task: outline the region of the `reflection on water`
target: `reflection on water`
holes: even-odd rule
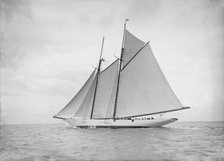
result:
[[[190,122],[182,123],[178,122],[162,128],[123,129],[74,129],[67,127],[62,124],[46,125],[7,125],[1,126],[0,151],[0,160],[28,160],[52,160],[68,160],[81,159],[85,160],[89,159],[98,160],[125,160],[129,159],[134,160],[211,160],[224,160],[224,122]]]

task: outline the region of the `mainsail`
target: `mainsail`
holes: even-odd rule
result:
[[[55,117],[68,118],[73,116],[77,111],[80,107],[89,90],[89,89],[92,84],[96,74],[96,70],[94,70],[88,79],[83,86],[79,91],[71,100],[56,116],[55,114]]]
[[[125,32],[124,44],[124,48],[122,62],[123,60],[123,66],[125,66],[133,57],[145,43],[136,37],[127,30]]]
[[[129,116],[140,115],[162,111],[172,110],[183,107],[182,105],[170,87],[157,62],[153,54],[149,44],[147,43],[134,57],[132,60],[127,63],[123,68],[121,72],[121,76],[119,92],[117,112],[116,115],[118,117],[124,117]]]

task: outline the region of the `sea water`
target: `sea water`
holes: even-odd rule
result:
[[[184,160],[188,161],[195,160],[211,160],[224,161],[224,122],[178,122],[166,126],[162,128],[116,129],[108,129],[104,128],[100,129],[88,129],[70,128],[62,124],[34,125],[1,125],[0,144],[0,160],[3,161],[9,160],[10,161],[59,161],[82,160],[147,160],[158,161],[162,160],[175,161]]]

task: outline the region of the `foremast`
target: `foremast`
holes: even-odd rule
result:
[[[103,61],[102,57],[104,42],[104,38],[103,36],[102,42],[100,56],[99,58],[99,62],[97,70],[96,79],[96,83],[94,93],[93,101],[91,111],[90,119],[92,119],[93,115],[93,114],[95,103],[97,91],[98,82],[100,71],[102,61]]]
[[[117,103],[119,90],[120,78],[122,65],[124,49],[125,36],[126,32],[126,23],[128,20],[129,19],[125,19],[124,27],[123,36],[122,42],[121,53],[119,61],[120,61],[118,76],[117,86],[116,93],[115,102],[113,115],[113,119],[115,122],[116,118]]]

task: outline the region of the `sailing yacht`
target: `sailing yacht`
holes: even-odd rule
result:
[[[103,38],[99,62],[97,69],[95,69],[82,87],[66,106],[58,113],[53,117],[55,118],[63,120],[73,127],[88,128],[138,128],[159,127],[177,121],[177,118],[168,118],[160,117],[161,114],[191,108],[189,107],[184,107],[179,100],[169,85],[156,60],[151,49],[149,42],[145,43],[139,39],[126,29],[126,20],[124,26],[123,38],[120,58],[117,59],[105,69],[101,71],[101,63],[103,62],[102,55],[104,40]]]

